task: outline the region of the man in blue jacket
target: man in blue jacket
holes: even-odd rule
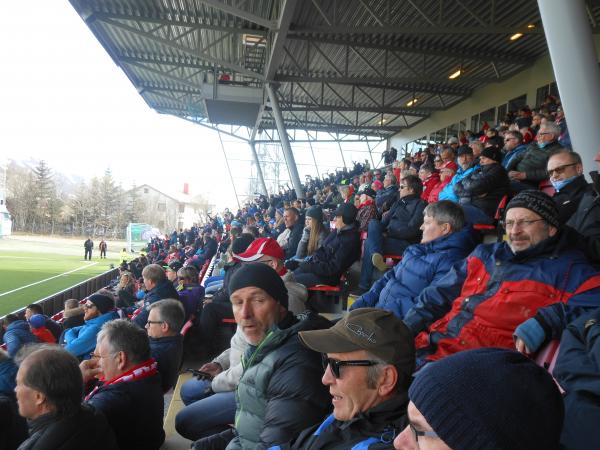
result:
[[[102,292],[89,296],[84,305],[85,312],[84,317],[85,325],[68,329],[65,333],[64,339],[66,344],[65,349],[80,359],[86,359],[94,349],[96,345],[96,337],[104,323],[118,318],[118,314],[114,310],[114,301],[110,294]]]
[[[13,358],[24,344],[39,342],[37,338],[31,333],[29,325],[26,321],[21,319],[16,314],[10,314],[3,318],[2,324],[4,329],[3,341],[6,345],[9,356]]]
[[[172,283],[167,278],[164,270],[159,264],[150,264],[143,269],[142,274],[143,282],[146,289],[146,294],[143,300],[143,305],[140,312],[131,320],[143,329],[148,319],[149,310],[149,306],[153,303],[159,300],[170,298],[178,300],[179,296]]]
[[[457,155],[458,170],[452,179],[450,183],[447,184],[439,194],[439,200],[450,200],[457,203],[460,201],[454,191],[454,186],[460,181],[468,176],[479,167],[479,164],[475,162],[473,151],[468,145],[463,145],[458,148]]]
[[[387,271],[384,276],[375,283],[369,291],[357,299],[353,304],[351,309],[370,307],[385,309],[394,313],[397,317],[402,318],[415,304],[415,300],[422,290],[442,277],[451,267],[455,263],[463,259],[472,251],[476,244],[473,237],[473,230],[469,227],[464,227],[465,219],[461,206],[449,201],[442,201],[428,205],[423,212],[424,221],[421,227],[423,234],[421,243],[409,246],[404,252],[402,261],[393,268]]]
[[[366,292],[371,286],[373,271],[373,266],[385,270],[382,254],[389,253],[397,255],[401,255],[408,246],[419,242],[421,238],[420,227],[423,221],[423,211],[427,204],[420,197],[423,189],[422,182],[417,176],[409,175],[402,180],[399,189],[400,198],[394,204],[388,213],[384,215],[381,221],[373,219],[369,222],[367,239],[364,245],[364,251],[359,284],[359,291]]]

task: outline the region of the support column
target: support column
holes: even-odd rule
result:
[[[268,192],[264,178],[262,170],[256,149],[254,141],[249,141],[249,143],[257,170],[257,174],[259,182],[260,185],[263,191],[264,195],[269,196]]]
[[[265,85],[270,101],[273,115],[275,119],[281,144],[291,178],[292,184],[296,192],[297,198],[303,198],[305,197],[299,176],[297,168],[286,130],[278,101],[272,86],[270,83],[266,83]]]
[[[345,159],[341,145],[339,140],[337,140],[337,142],[340,152],[344,168],[345,169],[347,169],[347,167]]]
[[[308,141],[311,152],[315,167],[316,171],[316,173],[317,179],[320,175],[320,174],[315,156],[312,145],[312,142],[310,138],[310,134],[309,136],[307,132],[308,139],[309,137]]]
[[[595,170],[594,156],[599,151],[600,133],[600,112],[598,108],[600,101],[600,70],[592,33],[587,14],[584,0],[538,0],[539,9],[564,112],[567,120],[573,149],[581,155],[586,171]]]
[[[239,199],[236,188],[235,187],[235,181],[232,175],[227,156],[225,150],[220,131],[216,130],[218,131],[218,136],[220,141],[221,147],[225,160],[230,179],[236,200],[239,209],[241,209],[241,205],[240,204]]]

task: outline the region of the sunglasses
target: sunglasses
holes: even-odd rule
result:
[[[93,307],[97,306],[91,303],[89,304],[85,303],[83,306],[83,308],[88,309],[95,308]]]
[[[341,375],[340,374],[340,368],[343,366],[362,366],[366,367],[381,364],[377,362],[369,360],[352,360],[342,361],[330,358],[328,358],[326,354],[322,354],[322,362],[324,370],[329,366],[335,378],[339,379]]]

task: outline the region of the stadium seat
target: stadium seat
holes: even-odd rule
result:
[[[539,189],[551,197],[555,194],[556,191],[552,185],[549,179],[545,180],[544,180],[539,183]]]
[[[308,297],[307,304],[309,308],[321,313],[339,312],[347,308],[347,302],[349,286],[346,274],[342,276],[338,285],[318,285],[308,288]]]

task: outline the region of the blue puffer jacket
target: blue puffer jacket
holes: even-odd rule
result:
[[[87,359],[88,355],[96,348],[96,337],[103,324],[109,321],[120,318],[115,311],[111,311],[87,321],[81,326],[68,329],[65,333],[64,339],[66,344],[65,349],[80,359]]]
[[[424,244],[414,244],[407,248],[400,263],[390,270],[372,286],[370,290],[354,302],[351,309],[366,307],[374,307],[389,310],[401,319],[414,306],[416,297],[421,293],[423,289],[440,279],[451,267],[454,263],[465,258],[475,247],[474,233],[471,227],[466,227],[459,231]]]
[[[15,379],[18,368],[12,359],[8,358],[0,362],[0,394],[5,394],[10,396],[14,395],[14,390],[16,383]]]
[[[458,203],[459,200],[457,196],[454,191],[454,187],[457,183],[471,174],[475,170],[480,167],[478,163],[464,170],[460,167],[452,179],[442,190],[439,195],[439,200],[449,200]]]
[[[31,333],[29,325],[25,320],[18,320],[8,325],[3,337],[5,343],[7,347],[7,351],[10,357],[14,357],[21,347],[26,344],[39,342],[37,338]]]

